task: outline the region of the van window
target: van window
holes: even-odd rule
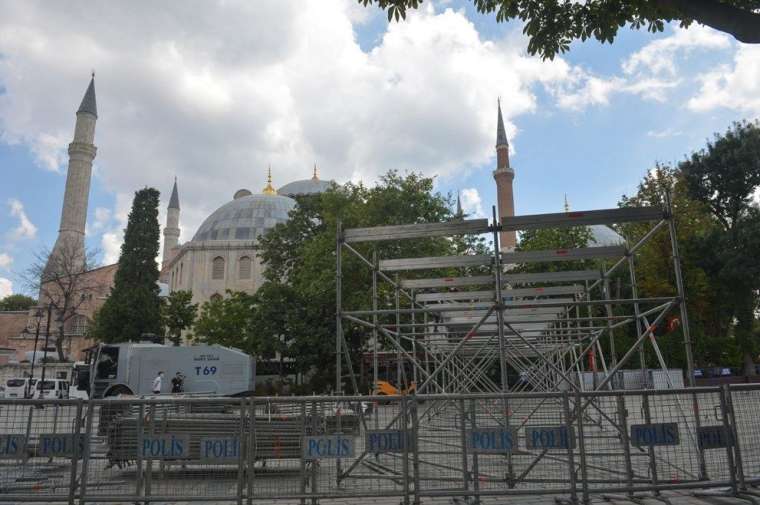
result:
[[[37,386],[37,390],[55,390],[56,388],[56,382],[58,381],[50,380],[45,380],[44,382],[42,381],[38,381]]]
[[[21,387],[25,385],[26,381],[26,379],[8,379],[6,382],[6,386],[9,387]]]
[[[117,372],[119,348],[117,347],[104,347],[101,351],[96,369],[96,379],[113,379],[117,377]]]

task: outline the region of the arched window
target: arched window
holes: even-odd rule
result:
[[[224,258],[220,257],[213,258],[212,267],[212,273],[211,278],[214,280],[220,280],[224,279],[225,267],[225,262]]]
[[[222,300],[222,296],[220,294],[216,293],[212,295],[211,295],[210,299],[213,303],[214,302]]]
[[[239,259],[239,279],[251,279],[252,265],[251,258],[248,256],[244,256]]]

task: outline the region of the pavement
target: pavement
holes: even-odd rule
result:
[[[730,496],[728,489],[719,489],[699,493],[685,492],[663,492],[658,496],[639,494],[632,497],[621,495],[591,495],[589,505],[605,504],[610,505],[747,505],[760,504],[760,490],[751,490],[737,497]],[[511,497],[485,497],[480,500],[481,505],[560,505],[571,504],[566,498],[547,496],[515,496]],[[320,499],[317,503],[321,505],[380,505],[406,505],[397,497],[392,498]],[[442,497],[440,498],[423,498],[419,505],[475,505],[476,502],[459,498]],[[158,505],[211,505],[234,504],[234,501],[172,501],[150,502]],[[283,500],[255,499],[252,504],[293,505],[300,505],[300,500]],[[87,503],[93,505],[131,505],[135,502],[92,502],[88,500]],[[49,502],[33,502],[29,505],[49,505]],[[0,501],[0,505],[18,505],[15,503]],[[314,503],[307,500],[306,503]]]

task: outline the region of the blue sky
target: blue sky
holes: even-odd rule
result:
[[[461,191],[467,212],[488,215],[496,197],[492,179],[497,97],[501,96],[512,149],[517,214],[561,211],[565,193],[574,209],[614,207],[623,193],[630,193],[654,162],[676,162],[735,121],[760,116],[760,50],[738,44],[726,35],[699,26],[686,31],[671,27],[657,35],[623,29],[612,46],[590,42],[573,44],[571,51],[548,63],[527,55],[519,23],[496,24],[492,17],[478,15],[467,1],[427,2],[405,22],[388,25],[383,13],[359,7],[353,0],[232,2],[165,2],[157,9],[148,2],[112,2],[96,5],[72,0],[56,3],[0,1],[0,176],[0,295],[26,291],[21,275],[39,251],[53,244],[57,231],[66,170],[66,147],[73,133],[74,115],[86,87],[91,69],[95,69],[99,112],[96,140],[98,148],[89,207],[87,244],[101,251],[101,261],[115,260],[133,191],[147,185],[156,186],[167,199],[175,174],[180,182],[182,241],[189,240],[202,219],[243,187],[258,191],[264,185],[266,166],[271,163],[276,186],[308,176],[315,161],[323,178],[371,182],[391,167],[436,175],[439,191]]]

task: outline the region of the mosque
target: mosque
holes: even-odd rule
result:
[[[273,186],[270,169],[267,185],[257,194],[245,188],[236,190],[231,199],[208,216],[188,242],[180,244],[180,200],[176,178],[169,201],[163,236],[163,255],[161,269],[161,281],[164,293],[182,290],[192,291],[194,303],[201,303],[223,296],[227,290],[254,293],[263,282],[263,266],[257,256],[254,246],[259,237],[278,224],[286,222],[290,211],[297,205],[295,196],[321,193],[336,185],[335,181],[320,180],[315,164],[311,178],[291,182],[277,189]],[[93,160],[97,152],[94,142],[97,113],[94,74],[76,114],[74,139],[69,146],[69,161],[58,237],[51,257],[63,248],[78,248],[84,258],[84,238]],[[79,351],[92,344],[86,336],[86,328],[94,313],[104,302],[113,284],[116,265],[106,265],[87,272],[96,285],[95,294],[91,294],[75,316],[66,323],[67,354],[78,360]],[[496,188],[499,216],[514,216],[514,199],[513,186],[515,172],[509,161],[509,147],[499,102],[497,103],[496,154],[496,167],[493,173]],[[0,317],[0,350],[17,351],[19,358],[35,346],[30,342],[30,329],[36,322],[31,313],[18,313],[14,319]],[[591,226],[593,245],[600,246],[622,243],[623,239],[608,226]],[[500,234],[500,243],[503,250],[513,250],[518,243],[515,231],[507,231]]]
[[[263,281],[263,266],[255,254],[254,246],[259,237],[278,224],[286,222],[290,211],[297,205],[295,196],[321,193],[330,188],[335,182],[319,179],[316,164],[311,178],[291,182],[277,189],[272,186],[271,169],[268,174],[267,184],[260,193],[255,194],[246,188],[237,190],[230,201],[224,204],[206,218],[189,242],[178,244],[179,234],[180,201],[176,179],[174,184],[168,206],[164,237],[161,280],[168,285],[169,291],[187,290],[193,292],[193,302],[200,303],[223,296],[226,290],[253,293]]]

